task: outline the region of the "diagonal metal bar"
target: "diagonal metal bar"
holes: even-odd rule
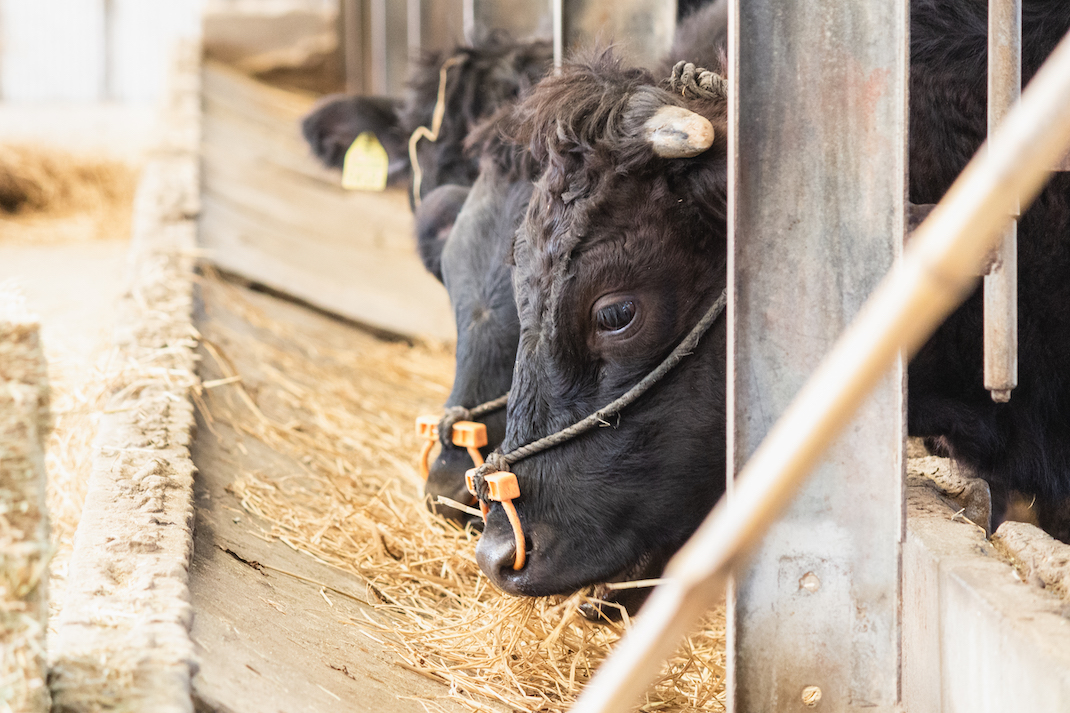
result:
[[[988,252],[996,245],[1019,197],[1028,206],[1046,182],[1053,158],[1070,150],[1070,37],[1061,42],[989,143],[976,156],[930,216],[915,233],[900,262],[883,281],[739,475],[730,509],[723,500],[666,568],[666,582],[657,587],[633,627],[584,692],[573,710],[582,713],[605,713],[628,709],[655,677],[660,666],[719,595],[729,572],[745,558],[769,526],[791,501],[807,474],[886,370],[904,352],[913,353],[969,293]]]

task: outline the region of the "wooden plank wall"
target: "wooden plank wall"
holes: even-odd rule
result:
[[[396,333],[455,340],[452,313],[445,290],[423,267],[415,253],[412,217],[405,191],[397,188],[381,193],[347,192],[339,186],[339,176],[318,166],[299,134],[298,121],[313,106],[311,96],[275,89],[216,63],[207,63],[204,72],[203,176],[200,242],[210,260],[222,268],[357,321]]]

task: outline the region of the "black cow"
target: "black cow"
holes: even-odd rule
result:
[[[494,112],[516,100],[546,73],[552,64],[552,45],[543,41],[517,43],[497,33],[478,45],[458,47],[452,52],[428,56],[416,63],[405,102],[363,97],[329,97],[302,121],[302,130],[315,155],[329,167],[341,168],[346,150],[360,132],[373,131],[387,150],[394,180],[411,175],[408,150],[409,136],[420,126],[430,127],[440,85],[440,70],[446,61],[457,57],[461,61],[447,70],[445,109],[437,142],[421,139],[417,146],[422,179],[420,186],[421,204],[415,211],[418,252],[426,269],[443,282],[450,294],[458,330],[457,350],[458,368],[447,406],[474,406],[504,394],[509,389],[519,330],[505,259],[512,233],[523,214],[530,188],[529,175],[517,186],[508,176],[514,169],[511,154],[516,150],[493,140],[489,127],[479,138],[472,135],[479,125],[494,126]],[[440,494],[462,502],[469,501],[462,475],[472,464],[466,449],[455,447],[444,432],[439,453],[431,465],[426,491],[433,501]],[[493,203],[496,209],[479,218],[467,217],[461,235],[507,235],[507,239],[474,247],[468,237],[455,237],[446,251],[447,238],[471,189],[473,209]],[[499,443],[504,433],[504,410],[480,418],[488,427],[488,452]],[[489,175],[477,182],[484,150],[492,154],[482,163]],[[461,519],[459,512],[445,506],[438,511]],[[452,269],[443,271],[443,260]]]
[[[726,101],[722,93],[668,91],[645,71],[627,68],[606,52],[541,83],[519,107],[511,135],[545,166],[514,244],[514,284],[522,329],[502,451],[508,452],[574,422],[615,399],[656,366],[694,325],[726,285]],[[723,320],[715,324],[689,358],[612,424],[514,464],[522,495],[515,501],[528,543],[526,566],[515,571],[514,537],[502,507],[480,494],[491,508],[476,554],[482,569],[502,590],[525,595],[564,593],[592,583],[656,575],[725,489],[724,388],[725,332]],[[1070,175],[1057,175],[1020,222],[1020,384],[1009,404],[995,404],[982,386],[981,299],[975,294],[937,332],[910,364],[909,427],[914,435],[941,436],[955,458],[990,482],[997,510],[1011,487],[1035,495],[1045,526],[1057,526],[1044,513],[1070,495],[1070,211]],[[910,199],[915,203],[936,203],[979,146],[985,136],[986,5],[968,0],[913,0],[911,22]],[[1024,81],[1029,79],[1070,25],[1070,3],[1027,0],[1024,9]],[[674,132],[660,120],[680,111],[687,109],[677,135],[691,136],[698,153],[667,157],[651,140]]]
[[[446,405],[471,407],[494,399],[509,391],[519,335],[519,326],[508,265],[513,235],[526,211],[538,167],[528,153],[501,141],[496,131],[503,112],[479,128],[472,138],[473,149],[481,155],[481,172],[460,209],[447,240],[440,248],[441,278],[449,294],[457,328],[455,379]],[[440,494],[463,503],[471,500],[465,486],[464,473],[474,465],[464,449],[443,446],[431,467],[425,492],[433,498]],[[487,426],[489,451],[499,444],[505,433],[505,409],[500,409],[479,419]],[[451,508],[441,508],[444,515],[458,517]],[[426,202],[433,200],[440,188]]]
[[[420,191],[421,199],[439,186],[450,184],[470,187],[478,174],[478,158],[465,153],[464,142],[473,128],[538,81],[552,65],[552,45],[546,41],[516,42],[501,34],[495,34],[475,46],[459,46],[450,52],[429,54],[417,61],[411,74],[408,91],[403,101],[375,97],[339,96],[325,98],[302,122],[302,131],[314,154],[329,167],[341,168],[346,149],[362,131],[373,131],[387,151],[395,178],[410,174],[408,140],[420,125],[430,128],[439,88],[441,66],[453,57],[459,62],[447,70],[445,112],[437,141],[420,140],[417,151],[422,177]]]
[[[469,154],[481,156],[481,173],[455,221],[448,209],[433,208],[438,220],[420,220],[421,225],[453,225],[444,246],[438,242],[441,233],[421,232],[420,252],[429,257],[440,251],[440,261],[425,256],[425,264],[436,266],[450,295],[458,331],[455,382],[447,405],[473,406],[491,399],[508,390],[519,336],[519,328],[510,275],[512,238],[527,208],[527,202],[540,168],[525,148],[501,139],[502,127],[514,122],[514,104],[505,104],[498,113],[475,130],[469,140]],[[674,45],[664,63],[664,72],[683,56],[712,63],[724,55],[727,33],[727,1],[717,0],[700,8],[678,27]],[[444,447],[431,466],[427,491],[432,497],[442,495],[463,502],[469,499],[463,475],[472,465],[465,450]],[[481,419],[488,427],[489,450],[499,444],[505,432],[505,411],[499,411]],[[465,197],[455,191],[441,199],[456,207]],[[442,189],[429,195],[417,216],[436,201]]]

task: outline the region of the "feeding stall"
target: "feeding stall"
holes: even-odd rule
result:
[[[475,533],[431,517],[418,496],[412,416],[442,407],[451,377],[452,316],[444,293],[415,257],[405,192],[348,193],[309,157],[296,127],[321,90],[342,87],[397,95],[411,49],[448,47],[450,31],[474,36],[493,26],[556,37],[559,47],[595,37],[608,19],[635,44],[636,62],[656,56],[668,44],[672,3],[345,2],[292,2],[287,13],[249,13],[240,3],[209,2],[206,63],[190,45],[180,54],[164,107],[161,142],[144,171],[135,208],[132,277],[116,342],[125,369],[103,416],[63,614],[57,623],[50,678],[54,709],[186,711],[459,710],[561,710],[570,704],[627,627],[587,622],[578,616],[583,596],[529,602],[493,593],[471,555]],[[903,361],[877,328],[884,317],[911,321],[888,300],[882,314],[862,306],[900,256],[905,221],[907,24],[906,0],[873,6],[838,0],[815,10],[769,2],[732,2],[731,145],[730,422],[730,499],[673,563],[647,609],[578,706],[583,710],[625,710],[658,672],[646,709],[813,710],[1063,710],[1070,701],[1070,623],[1066,618],[1066,548],[1021,525],[1004,526],[991,542],[948,496],[972,489],[941,460],[905,451]],[[995,219],[1009,184],[1026,195],[1036,167],[996,184],[975,177],[1011,170],[1025,147],[1070,143],[1065,123],[1021,120],[1013,137],[973,174],[975,194],[991,198],[986,218]],[[828,410],[833,395],[858,406],[863,389],[847,361],[822,361],[847,329],[856,352],[877,344],[891,373],[863,370],[874,391],[853,421]],[[814,431],[827,443],[838,426],[847,429],[744,568],[741,556],[790,496],[769,478],[782,465],[797,484],[820,453],[795,437]],[[916,239],[959,233],[974,205],[958,205]],[[1033,117],[1055,117],[1068,88],[1055,77],[1049,104],[1033,108]],[[727,632],[715,605],[731,566]],[[826,375],[826,390],[802,387],[813,370]],[[850,331],[855,315],[869,315],[868,331]],[[799,388],[813,400],[791,406]],[[935,287],[932,305],[951,305]],[[702,616],[683,648],[677,641]]]

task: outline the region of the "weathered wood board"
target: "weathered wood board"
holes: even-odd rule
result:
[[[197,467],[194,559],[190,571],[191,604],[195,613],[191,634],[201,668],[193,680],[195,709],[204,713],[316,712],[333,710],[418,712],[426,710],[416,699],[431,700],[446,710],[465,710],[445,699],[448,688],[395,665],[396,656],[354,626],[378,601],[362,580],[296,551],[278,540],[267,542],[260,531],[271,527],[246,511],[230,486],[246,471],[281,482],[303,471],[299,463],[248,435],[240,424],[229,424],[218,418],[206,425],[202,412],[192,458]],[[258,354],[230,343],[227,335],[237,333],[257,339],[270,338],[245,321],[238,310],[207,284],[201,290],[203,302],[194,323],[207,341],[222,348],[247,389],[260,394],[265,386],[257,380]],[[370,336],[351,326],[278,298],[245,290],[243,297],[294,335],[294,342],[351,348],[356,353]],[[213,357],[204,352],[199,376],[206,381],[224,376]],[[219,414],[215,399],[226,397],[221,391],[205,390],[205,412]]]
[[[447,340],[455,339],[452,315],[444,288],[424,269],[415,253],[412,217],[405,192],[397,188],[380,193],[347,192],[340,187],[338,175],[316,165],[299,133],[299,120],[314,104],[310,96],[272,88],[219,64],[206,63],[203,75],[202,207],[199,240],[209,259],[221,268],[359,322],[404,335],[424,335]]]

